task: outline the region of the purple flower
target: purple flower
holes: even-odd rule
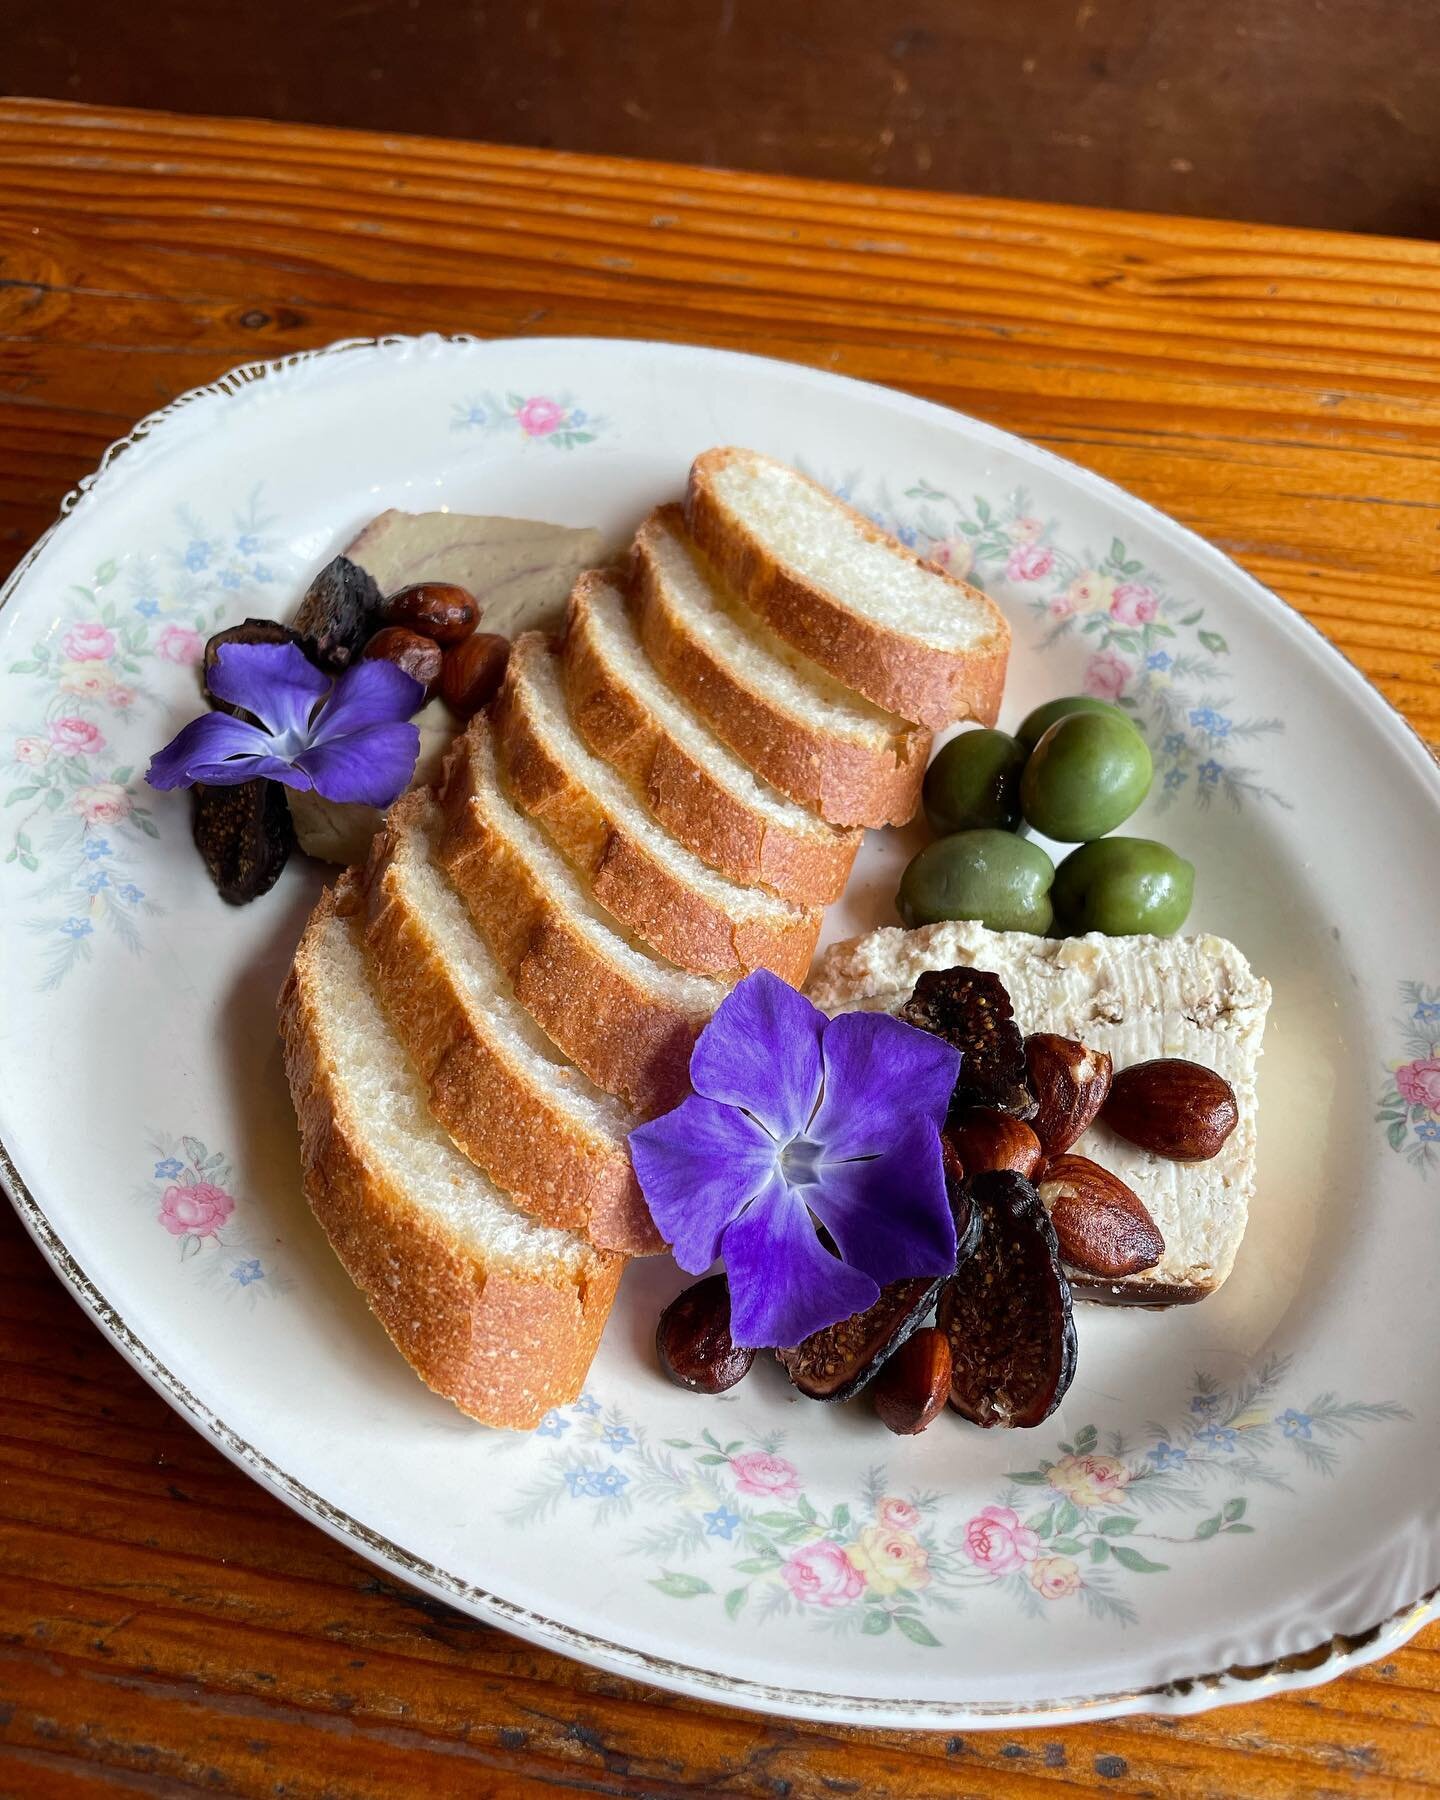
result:
[[[334,684],[292,644],[222,645],[208,681],[215,696],[252,714],[259,724],[216,711],[189,722],[151,761],[146,780],[157,789],[169,789],[194,784],[231,785],[267,776],[297,790],[314,790],[330,800],[387,807],[409,783],[418,753],[419,732],[409,720],[422,701],[423,686],[390,662],[365,658],[345,671]]]
[[[849,1013],[830,1020],[787,984],[764,970],[746,976],[726,998],[696,1042],[689,1069],[695,1093],[666,1115],[636,1128],[629,1140],[637,1176],[651,1212],[681,1268],[698,1275],[721,1256],[729,1276],[732,1337],[742,1346],[788,1346],[873,1304],[882,1285],[901,1279],[951,1272],[957,1240],[943,1176],[939,1133],[959,1071],[959,1054],[943,1041],[880,1013]]]

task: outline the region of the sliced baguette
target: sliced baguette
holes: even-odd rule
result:
[[[728,989],[724,984],[680,970],[637,945],[590,897],[573,871],[538,826],[512,803],[501,788],[489,722],[479,715],[453,747],[440,793],[444,822],[435,857],[468,905],[473,922],[512,983],[515,995],[551,1040],[599,1086],[648,1117],[677,1103],[688,1086],[688,1065],[695,1038]]]
[[[837,826],[875,826],[908,822],[916,808],[931,741],[930,732],[883,711],[848,690],[774,634],[717,581],[686,536],[679,507],[661,507],[651,514],[638,532],[632,550],[632,588],[643,646],[664,680],[700,714],[726,745],[775,787]]]
[[[636,1118],[559,1054],[514,996],[508,978],[473,927],[463,901],[431,859],[441,826],[440,810],[428,791],[409,794],[390,810],[371,851],[365,878],[367,940],[372,976],[396,1032],[427,1083],[430,1109],[460,1147],[538,1220],[581,1234],[603,1249],[651,1254],[663,1247],[632,1171],[625,1138]]]
[[[557,661],[541,634],[526,633],[512,645],[505,680],[492,712],[503,781],[511,795],[544,826],[559,848],[590,882],[595,899],[661,955],[694,972],[733,978],[763,967],[796,984],[804,980],[820,927],[820,911],[798,909],[762,890],[742,886],[715,872],[658,825],[618,773],[588,749],[568,716]]]
[[[841,895],[861,838],[858,830],[835,828],[758,778],[662,680],[644,652],[621,590],[603,573],[583,574],[570,596],[561,670],[571,718],[590,749],[616,767],[643,797],[657,820],[705,862],[737,882],[763,886],[798,905],[823,905]]]
[[[692,465],[685,506],[690,534],[721,575],[782,638],[877,705],[934,728],[965,717],[992,725],[998,713],[1010,643],[1009,626],[990,597],[920,557],[804,474],[754,451],[721,447],[705,452]]]
[[[286,1070],[300,1126],[305,1195],[338,1256],[396,1346],[428,1385],[485,1424],[524,1429],[579,1393],[614,1297],[624,1260],[532,1219],[457,1150],[427,1109],[424,1086],[390,1026],[369,979],[355,895],[345,882],[322,898],[311,917],[279,1001]]]

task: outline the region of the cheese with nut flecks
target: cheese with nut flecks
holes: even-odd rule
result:
[[[1199,1164],[1176,1164],[1127,1144],[1099,1121],[1071,1148],[1120,1176],[1144,1202],[1166,1240],[1166,1253],[1155,1269],[1114,1282],[1075,1277],[1076,1294],[1131,1303],[1167,1304],[1202,1298],[1226,1280],[1243,1236],[1254,1187],[1257,1118],[1256,1069],[1272,990],[1233,944],[1216,936],[1042,939],[1028,934],[993,932],[974,922],[949,922],[911,930],[885,928],[831,947],[818,960],[806,990],[816,1005],[829,1014],[850,1010],[899,1010],[922,973],[964,965],[992,971],[1005,983],[1022,1033],[1046,1032],[1072,1038],[1110,1055],[1116,1070],[1159,1057],[1181,1057],[1214,1069],[1232,1085],[1240,1122],[1215,1158]]]

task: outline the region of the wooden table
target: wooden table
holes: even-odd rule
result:
[[[834,186],[324,130],[4,102],[0,104],[0,564],[7,568],[52,518],[61,496],[135,418],[233,365],[351,336],[413,330],[627,335],[739,346],[901,386],[1013,429],[1103,472],[1204,532],[1313,619],[1430,738],[1440,737],[1440,246]],[[6,1212],[0,1239],[0,1792],[47,1797],[117,1791],[306,1796],[539,1794],[549,1783],[615,1796],[1038,1795],[1079,1790],[1187,1796],[1415,1795],[1440,1791],[1440,1630],[1326,1688],[1187,1720],[1137,1720],[1034,1732],[901,1735],[795,1725],[681,1701],[540,1652],[394,1585],[244,1479],[145,1387],[81,1316]]]

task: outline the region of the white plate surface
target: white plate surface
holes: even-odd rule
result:
[[[993,429],[910,398],[783,364],[681,347],[574,340],[420,341],[351,346],[228,378],[149,421],[110,458],[6,590],[0,630],[0,1140],[11,1197],[63,1277],[140,1370],[246,1469],[363,1553],[466,1609],[592,1662],[695,1694],[800,1715],[912,1726],[1027,1722],[1144,1709],[1182,1711],[1318,1679],[1413,1632],[1439,1579],[1440,1349],[1434,1324],[1440,1247],[1440,785],[1432,758],[1400,719],[1300,618],[1192,534],[1095,477]],[[667,1386],[650,1351],[656,1311],[685,1281],[664,1258],[631,1266],[584,1396],[526,1439],[477,1428],[418,1385],[371,1319],[307,1215],[272,1003],[320,875],[298,859],[266,901],[238,912],[221,905],[190,846],[186,796],[151,794],[141,779],[148,754],[197,709],[193,663],[206,633],[249,612],[287,614],[309,574],[383,506],[508,513],[604,527],[618,544],[655,501],[677,495],[696,451],[732,441],[795,461],[994,593],[1016,635],[1004,724],[1042,697],[1083,688],[1132,700],[1156,751],[1157,785],[1132,829],[1169,840],[1200,869],[1193,925],[1234,938],[1275,985],[1261,1084],[1259,1195],[1235,1276],[1205,1305],[1158,1315],[1082,1310],[1078,1377],[1059,1412],[1036,1433],[979,1433],[947,1417],[917,1441],[890,1438],[860,1406],[836,1412],[796,1400],[771,1366],[719,1401]],[[888,907],[906,842],[872,833],[827,940],[894,918]],[[1317,1667],[1225,1676],[1361,1633]]]

